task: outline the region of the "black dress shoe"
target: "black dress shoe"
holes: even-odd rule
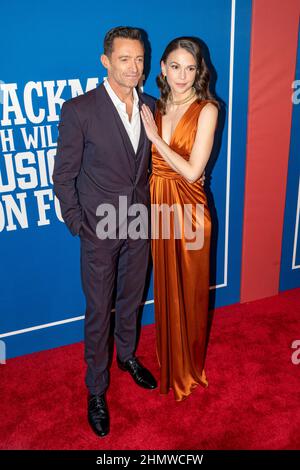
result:
[[[104,393],[103,394],[93,395],[89,395],[88,400],[88,420],[90,425],[93,430],[98,436],[103,437],[109,433],[109,415]]]
[[[140,386],[147,389],[153,389],[157,388],[157,383],[155,379],[151,373],[140,363],[136,357],[134,357],[122,363],[117,357],[117,363],[119,368],[124,371],[128,371],[136,383]]]

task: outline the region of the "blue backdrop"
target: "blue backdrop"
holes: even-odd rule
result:
[[[246,142],[251,10],[251,0],[212,0],[208,2],[200,0],[185,0],[183,9],[182,2],[153,0],[149,6],[130,0],[103,4],[96,0],[48,1],[18,0],[13,3],[7,2],[1,7],[1,38],[2,50],[0,79],[2,83],[0,97],[0,259],[1,311],[0,338],[6,342],[7,358],[82,340],[85,303],[81,288],[79,264],[79,239],[71,236],[61,219],[59,207],[53,196],[51,176],[55,154],[59,113],[63,101],[100,83],[105,73],[99,62],[105,32],[116,25],[136,26],[146,30],[151,46],[151,65],[144,87],[147,93],[157,96],[155,78],[159,71],[159,61],[166,44],[176,36],[189,35],[200,37],[206,45],[206,55],[212,71],[212,90],[223,103],[216,143],[209,164],[207,190],[213,222],[211,277],[211,307],[239,302]],[[152,283],[143,314],[143,324],[154,322]]]
[[[290,144],[290,150],[288,171],[284,225],[282,247],[281,267],[280,278],[280,290],[292,289],[300,286],[300,188],[300,135],[299,131],[300,127],[300,24],[299,27],[297,57],[295,80],[293,84],[293,103],[292,122]]]

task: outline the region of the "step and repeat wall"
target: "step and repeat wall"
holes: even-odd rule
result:
[[[283,290],[295,288],[300,286],[300,230],[299,226],[300,222],[300,28],[298,36],[297,59],[295,77],[291,91],[293,108],[292,109],[292,116],[289,159],[285,208],[283,237],[282,246],[280,281],[280,289]]]
[[[52,174],[56,152],[57,126],[63,102],[99,85],[106,74],[99,61],[105,33],[114,26],[124,25],[142,28],[148,37],[146,56],[144,91],[155,97],[159,96],[155,80],[160,71],[160,57],[167,43],[175,37],[186,35],[199,37],[203,42],[204,54],[211,72],[211,90],[221,102],[221,108],[214,148],[207,168],[206,187],[213,224],[213,233],[211,253],[211,308],[240,302],[241,266],[247,137],[247,125],[252,9],[252,0],[190,0],[184,4],[176,0],[162,2],[154,0],[148,5],[130,0],[104,4],[97,0],[49,1],[42,2],[17,0],[13,3],[5,2],[1,7],[1,39],[2,48],[0,74],[0,301],[0,340],[8,358],[76,342],[82,340],[85,303],[80,280],[80,240],[69,233],[62,219],[59,204],[53,193]],[[286,264],[282,263],[282,289],[299,284],[299,274],[292,273],[300,263],[300,250],[293,238],[294,226],[298,227],[299,211],[295,195],[299,190],[299,110],[295,104],[294,109],[284,242],[283,248],[287,255]],[[153,285],[151,278],[142,315],[142,324],[154,323]]]

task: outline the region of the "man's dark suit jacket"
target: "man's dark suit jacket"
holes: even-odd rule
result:
[[[151,144],[146,136],[142,121],[140,139],[136,154],[120,117],[103,84],[95,89],[65,102],[62,108],[57,151],[53,175],[54,191],[60,202],[62,216],[67,226],[73,235],[79,235],[96,241],[96,227],[98,220],[96,214],[97,207],[102,203],[112,203],[117,210],[120,195],[128,197],[128,204],[135,203],[141,203],[149,207],[149,172]],[[139,94],[139,107],[145,102],[154,112],[155,102],[153,98],[144,94]]]

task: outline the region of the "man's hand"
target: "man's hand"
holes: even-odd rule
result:
[[[144,126],[146,134],[149,140],[152,142],[158,137],[158,129],[156,124],[152,113],[150,109],[147,105],[143,104],[141,110],[141,116]]]
[[[205,182],[205,169],[204,171],[200,178],[201,185],[204,186]]]

